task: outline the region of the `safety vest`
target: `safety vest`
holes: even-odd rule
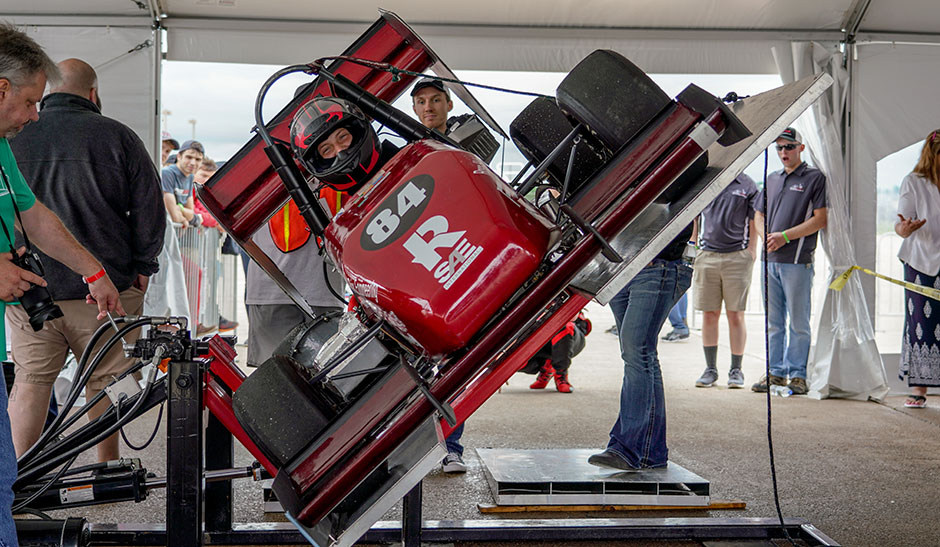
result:
[[[273,240],[277,248],[282,252],[286,253],[297,250],[305,245],[310,238],[311,232],[293,200],[291,199],[276,213],[272,216],[268,223],[269,229]],[[330,188],[324,188],[319,192],[321,203],[325,203],[328,212],[332,217],[340,210],[349,196],[343,192],[339,192]]]

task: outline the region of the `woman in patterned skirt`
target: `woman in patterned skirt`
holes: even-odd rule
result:
[[[905,281],[940,290],[940,203],[940,129],[928,135],[914,170],[903,179],[898,204],[898,221],[895,226],[896,233],[904,238],[898,256],[904,264]],[[927,388],[940,386],[940,301],[913,291],[905,290],[905,323],[900,360],[899,377],[907,376],[911,393],[904,405],[910,408],[925,408]]]

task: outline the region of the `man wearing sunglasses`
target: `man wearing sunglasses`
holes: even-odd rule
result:
[[[827,212],[825,177],[818,169],[809,166],[800,158],[805,147],[798,132],[792,128],[787,128],[776,138],[776,150],[784,168],[769,175],[764,188],[757,196],[755,202],[755,222],[758,233],[765,242],[764,259],[767,263],[768,275],[767,290],[769,329],[769,375],[751,387],[754,392],[766,392],[771,385],[788,385],[795,395],[805,394],[808,390],[806,380],[807,361],[811,338],[810,322],[811,308],[811,291],[813,276],[813,255],[817,240],[817,232],[826,226]],[[789,332],[785,329],[789,318]]]

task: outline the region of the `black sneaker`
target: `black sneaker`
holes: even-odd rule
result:
[[[455,452],[449,452],[442,462],[442,469],[444,473],[453,474],[465,473],[467,471],[467,467],[461,456]]]
[[[710,387],[716,382],[718,378],[718,374],[717,369],[713,368],[706,368],[701,376],[695,383],[695,387]]]
[[[595,466],[618,469],[624,471],[638,471],[638,469],[629,464],[624,458],[617,453],[609,449],[607,449],[600,453],[591,455],[588,459],[588,463]]]
[[[684,332],[674,329],[666,335],[661,338],[663,341],[670,342],[677,342],[687,340],[690,336],[689,330]]]
[[[752,391],[760,393],[764,393],[768,391],[768,384],[766,376],[762,376],[759,382],[752,385]],[[774,375],[770,375],[770,385],[787,386],[786,378]]]
[[[728,377],[727,384],[729,388],[734,389],[744,388],[744,376],[742,370],[739,368],[732,368],[729,372]]]

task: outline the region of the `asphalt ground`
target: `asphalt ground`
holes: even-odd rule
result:
[[[698,517],[727,518],[776,516],[769,463],[766,396],[743,389],[730,390],[724,385],[730,360],[724,323],[719,348],[719,380],[714,388],[695,388],[694,383],[704,367],[700,337],[695,331],[687,341],[659,344],[666,395],[670,459],[710,481],[712,499],[743,500],[747,509],[729,511],[482,514],[477,505],[494,503],[475,449],[482,448],[603,448],[617,413],[622,370],[617,337],[604,331],[614,323],[609,310],[592,303],[588,312],[595,326],[584,351],[574,360],[570,375],[575,391],[569,394],[528,389],[533,376],[518,374],[469,419],[464,437],[468,473],[451,477],[436,469],[425,478],[423,508],[425,520],[452,519]],[[784,516],[804,518],[842,545],[940,545],[936,522],[940,511],[940,492],[935,483],[940,474],[940,398],[930,395],[927,409],[904,409],[902,396],[895,394],[881,403],[804,397],[772,398],[772,432],[781,509]],[[162,490],[153,490],[145,501],[135,504],[126,502],[51,513],[52,517],[81,516],[98,523],[164,523],[166,497]],[[262,512],[261,485],[248,479],[235,481],[235,521],[240,523],[279,520]],[[748,386],[759,378],[764,367],[762,317],[749,315],[749,338],[743,366]],[[141,453],[122,448],[124,455],[140,457],[148,470],[160,476],[165,474],[165,420],[154,442]],[[134,443],[147,439],[158,417],[156,409],[128,426],[125,432]],[[249,465],[253,458],[238,446],[235,465]],[[581,542],[577,545],[639,545],[643,542]],[[383,519],[396,520],[402,516],[397,505]],[[656,545],[701,545],[697,542],[670,541]],[[242,341],[247,332],[244,320],[238,330]],[[488,542],[493,547],[524,544]],[[87,453],[75,465],[92,462]],[[238,346],[241,360],[245,346]]]

